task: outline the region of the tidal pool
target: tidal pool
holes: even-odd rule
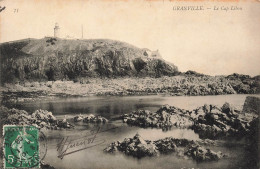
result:
[[[151,111],[156,111],[162,105],[167,104],[181,108],[191,110],[203,105],[208,104],[222,105],[227,101],[241,110],[247,95],[232,95],[210,96],[183,96],[173,97],[157,95],[151,96],[103,97],[66,98],[59,98],[55,99],[14,105],[16,108],[23,109],[29,112],[32,112],[38,109],[45,109],[52,112],[59,118],[69,118],[79,114],[91,114],[103,116],[110,120],[107,124],[99,125],[88,124],[81,122],[76,123],[72,122],[75,126],[75,129],[61,130],[43,130],[47,138],[48,147],[46,156],[44,160],[47,163],[57,168],[73,169],[78,168],[100,169],[125,168],[129,169],[136,168],[148,169],[153,168],[171,169],[188,168],[219,168],[223,169],[238,168],[247,168],[251,154],[247,150],[245,142],[240,140],[222,140],[220,145],[209,147],[215,151],[221,151],[226,154],[228,154],[228,158],[225,158],[218,161],[210,162],[204,162],[198,163],[191,159],[185,159],[172,155],[162,155],[158,157],[149,157],[141,159],[137,159],[120,153],[112,154],[103,153],[103,149],[112,142],[117,140],[121,141],[125,138],[132,137],[138,132],[144,139],[155,140],[171,136],[177,138],[183,138],[195,140],[199,139],[198,135],[189,129],[178,129],[174,128],[165,132],[160,129],[133,127],[127,125],[120,120],[112,120],[121,115],[139,109],[147,109]],[[96,138],[104,141],[103,143],[77,152],[66,155],[63,159],[58,158],[59,153],[57,150],[57,146],[60,142],[62,138],[68,138],[70,139],[81,138],[97,128],[105,131],[97,134]]]

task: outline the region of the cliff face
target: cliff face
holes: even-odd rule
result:
[[[179,72],[175,65],[165,62],[159,55],[147,55],[147,49],[141,49],[122,42],[110,40],[70,40],[51,38],[45,38],[41,39],[30,39],[1,44],[0,46],[1,58],[1,83],[28,80],[34,81],[49,80],[71,80],[82,77],[116,77],[131,76],[143,77],[147,76],[154,77],[158,77],[166,75],[170,76]]]

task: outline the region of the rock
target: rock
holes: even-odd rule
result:
[[[143,127],[154,127],[161,128],[164,130],[173,126],[178,127],[185,128],[191,126],[192,126],[193,122],[185,115],[189,113],[188,111],[179,109],[172,106],[164,105],[157,111],[152,113],[152,112],[145,110],[138,110],[131,113],[130,114],[121,116],[122,120],[126,123],[132,125]]]
[[[254,96],[247,96],[243,106],[243,108],[242,112],[245,113],[251,113],[259,116],[260,114],[260,97]]]
[[[206,161],[211,161],[218,160],[223,157],[223,154],[220,152],[217,153],[209,149],[207,149],[199,145],[194,144],[190,144],[192,145],[189,145],[188,150],[184,153],[189,156],[190,156],[195,160],[199,162]]]
[[[182,157],[185,158],[186,156],[190,157],[199,162],[204,161],[218,160],[225,156],[220,152],[217,153],[209,149],[207,149],[200,145],[198,143],[191,140],[183,139],[176,139],[172,137],[167,137],[163,139],[155,140],[157,141],[143,140],[142,137],[138,134],[137,134],[132,138],[126,138],[123,142],[119,142],[119,141],[111,143],[109,146],[104,149],[104,152],[110,153],[114,153],[118,151],[125,153],[126,155],[130,155],[134,157],[140,158],[148,156],[157,156],[160,154],[167,154],[171,153],[176,152],[177,155]]]
[[[203,111],[206,113],[209,113],[211,111],[211,107],[208,105],[206,103],[203,107]]]
[[[54,126],[56,126],[59,124],[60,124],[59,128],[69,128],[73,127],[72,125],[67,122],[65,123],[67,124],[61,124],[57,119],[56,121],[56,117],[51,114],[53,113],[46,111],[48,110],[40,110],[42,109],[37,110],[33,113],[30,115],[25,111],[24,110],[12,109],[6,109],[8,108],[4,109],[4,110],[7,117],[2,120],[4,125],[5,124],[22,125],[32,125],[38,128],[53,129],[58,129]]]
[[[155,146],[150,142],[152,141],[146,141],[138,134],[137,134],[131,139],[129,138],[124,140],[122,143],[117,141],[112,143],[106,148],[103,150],[106,152],[113,153],[117,151],[118,150],[124,152],[125,154],[133,156],[139,158],[147,156],[152,156],[157,155],[158,151],[157,151]]]
[[[88,123],[105,123],[109,121],[107,119],[103,117],[98,115],[96,116],[92,114],[86,116],[84,116],[86,117],[82,116],[83,122]]]
[[[222,109],[222,112],[226,113],[229,117],[233,115],[233,109],[230,104],[226,102],[227,103],[224,103],[221,109]]]
[[[83,118],[83,115],[78,115],[73,118],[74,120],[74,122],[78,122],[83,120],[84,116]]]

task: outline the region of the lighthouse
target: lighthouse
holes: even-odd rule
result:
[[[58,24],[59,23],[55,23],[54,32],[54,36],[55,38],[59,38],[60,37],[60,33],[59,30],[60,32],[60,28]]]

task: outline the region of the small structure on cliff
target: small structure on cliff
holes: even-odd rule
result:
[[[153,51],[150,50],[145,48],[144,50],[143,48],[144,53],[143,51],[143,55],[148,57],[151,58],[161,58],[161,56],[159,52],[159,50]]]
[[[55,23],[54,32],[54,36],[55,38],[59,38],[60,36],[60,28],[58,24],[59,23]]]

